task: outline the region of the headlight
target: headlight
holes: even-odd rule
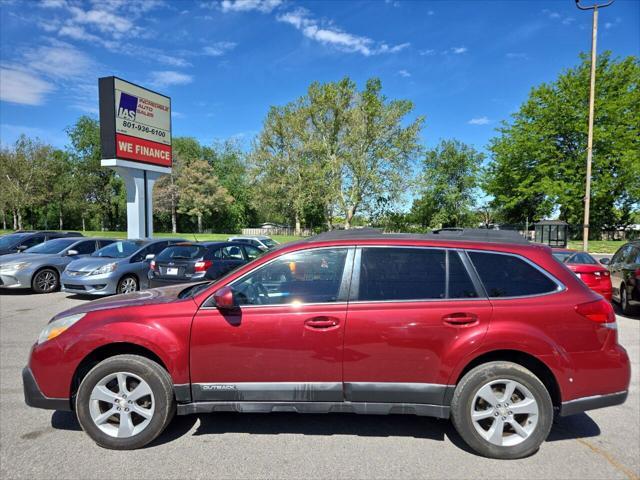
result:
[[[12,263],[4,264],[0,265],[0,270],[5,271],[18,271],[23,269],[27,267],[29,264],[28,262],[19,262],[17,263]]]
[[[117,263],[110,263],[102,266],[96,269],[89,273],[89,275],[97,275],[109,273],[115,271],[116,267],[117,267]]]
[[[37,343],[41,344],[58,336],[61,334],[86,315],[86,313],[82,313],[80,314],[72,315],[60,318],[48,324],[39,335]]]

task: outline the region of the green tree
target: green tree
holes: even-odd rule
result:
[[[473,210],[478,188],[479,176],[484,156],[473,148],[457,140],[442,140],[437,147],[426,152],[423,162],[423,170],[419,180],[419,191],[421,196],[413,202],[412,215],[414,221],[424,227],[458,227],[473,226],[476,220]]]
[[[527,218],[537,220],[558,211],[561,219],[573,224],[582,224],[585,175],[590,59],[583,54],[581,64],[562,73],[556,81],[533,88],[528,99],[512,117],[511,122],[504,122],[498,131],[499,135],[491,140],[489,148],[492,155],[484,187],[494,198],[493,204],[504,222],[521,223]],[[622,226],[629,223],[633,212],[639,209],[640,195],[640,66],[637,57],[612,58],[610,52],[598,56],[595,110],[590,230],[596,234],[600,228]]]
[[[2,148],[1,155],[0,170],[2,194],[0,196],[4,208],[12,212],[14,229],[24,229],[23,219],[27,209],[38,206],[46,197],[47,193],[42,187],[44,178],[47,174],[45,164],[52,150],[49,146],[43,144],[37,140],[30,139],[22,134],[15,142],[13,149]]]
[[[75,167],[77,185],[81,188],[80,196],[83,200],[85,208],[81,208],[82,228],[86,228],[85,222],[87,217],[92,214],[96,216],[99,222],[98,226],[103,229],[115,229],[122,219],[125,210],[123,193],[124,187],[122,180],[116,176],[114,170],[100,166],[101,157],[100,144],[100,130],[98,121],[86,116],[81,116],[73,126],[66,130],[71,143],[69,150],[70,155]]]

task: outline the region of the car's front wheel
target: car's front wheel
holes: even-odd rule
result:
[[[546,438],[551,428],[553,419],[553,405],[546,387],[532,372],[515,363],[500,361],[486,363],[474,368],[463,377],[457,386],[452,400],[451,413],[454,426],[462,438],[473,450],[486,457],[504,459],[523,458],[535,452]]]
[[[80,385],[76,396],[75,405],[79,422],[84,431],[100,446],[111,449],[126,450],[141,448],[156,438],[166,427],[175,413],[175,405],[171,378],[164,368],[147,358],[135,355],[119,355],[107,359],[98,364],[85,376]]]
[[[126,275],[118,282],[117,289],[117,294],[122,294],[131,293],[139,290],[139,283],[136,277],[131,275]]]
[[[50,293],[58,290],[60,285],[58,272],[52,268],[45,268],[38,271],[34,276],[32,280],[32,288],[35,293]]]

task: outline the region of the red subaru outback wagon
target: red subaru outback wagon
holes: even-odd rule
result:
[[[416,414],[451,419],[462,438],[479,454],[497,458],[519,458],[535,452],[550,432],[554,414],[566,415],[625,402],[631,376],[627,352],[619,345],[613,308],[552,256],[549,247],[532,244],[509,232],[468,230],[421,235],[389,234],[365,230],[331,232],[275,249],[213,282],[156,289],[91,302],[56,315],[41,333],[23,373],[26,403],[34,407],[75,411],[82,428],[101,447],[133,450],[149,443],[161,433],[174,415],[227,411],[254,412],[350,412],[372,414]]]

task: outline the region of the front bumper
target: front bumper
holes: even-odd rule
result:
[[[16,271],[3,271],[0,275],[0,288],[22,289],[27,288],[31,288],[31,284],[32,272],[29,270],[20,270]]]
[[[567,416],[581,413],[585,411],[612,406],[619,405],[625,402],[628,395],[628,391],[623,391],[610,394],[598,395],[580,398],[561,403],[560,413],[559,411],[560,416]]]
[[[92,295],[99,296],[116,294],[117,288],[117,278],[109,274],[99,275],[74,276],[70,275],[65,271],[61,277],[61,290],[66,293],[84,295]]]
[[[25,367],[22,372],[24,396],[25,398],[25,403],[29,406],[43,409],[67,411],[71,411],[71,406],[68,398],[50,398],[45,396],[40,389],[29,367]]]

